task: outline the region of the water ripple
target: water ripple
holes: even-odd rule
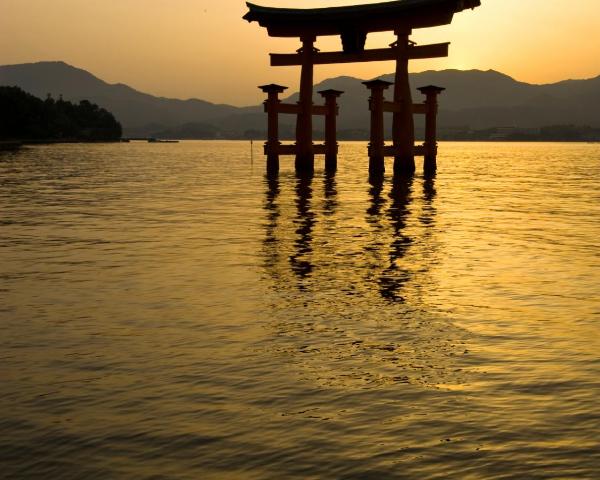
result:
[[[325,174],[320,163],[313,178],[297,178],[287,157],[278,178],[265,178],[258,144],[252,154],[245,142],[184,142],[177,144],[132,144],[34,146],[0,157],[0,315],[1,321],[0,463],[7,478],[277,479],[281,478],[410,479],[596,479],[600,462],[600,303],[598,297],[600,257],[600,148],[593,144],[443,143],[441,148],[437,177],[368,178],[364,143],[342,143],[337,176]]]

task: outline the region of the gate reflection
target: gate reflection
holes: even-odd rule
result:
[[[288,176],[265,178],[265,233],[263,247],[265,270],[283,289],[293,286],[300,291],[336,287],[342,291],[371,292],[388,302],[401,303],[406,301],[406,291],[409,283],[416,285],[412,280],[415,274],[421,275],[426,272],[434,250],[428,227],[434,224],[435,211],[435,177],[417,178],[409,176],[396,176],[392,178],[372,177],[363,192],[340,192],[334,175],[321,176]],[[360,210],[352,209],[359,201],[365,204],[364,217],[360,217]],[[420,183],[421,193],[416,193]]]
[[[313,229],[316,222],[316,215],[312,207],[312,176],[302,175],[297,178],[295,189],[296,195],[295,203],[296,205],[296,213],[294,217],[294,221],[296,237],[294,241],[294,252],[289,258],[290,265],[293,272],[302,280],[313,272],[313,266],[311,257],[312,251]],[[298,287],[304,289],[304,283],[299,282]]]

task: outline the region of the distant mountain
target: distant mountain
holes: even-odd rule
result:
[[[43,99],[49,93],[56,97],[62,94],[65,100],[77,101],[86,99],[112,112],[124,127],[125,136],[158,134],[186,138],[259,138],[264,135],[266,118],[261,105],[243,108],[217,104],[195,99],[185,100],[157,97],[140,92],[122,84],[108,84],[90,73],[61,62],[41,62],[29,64],[0,66],[0,85],[15,85]],[[440,99],[439,125],[441,129],[451,128],[484,129],[494,127],[538,128],[545,125],[562,124],[600,126],[600,77],[584,80],[571,80],[545,85],[535,85],[517,81],[499,72],[474,70],[443,70],[411,74],[411,84],[414,89],[413,100],[418,103],[423,97],[415,88],[432,83],[446,88]],[[368,129],[367,90],[360,79],[344,76],[326,80],[316,85],[315,90],[334,88],[345,92],[340,99],[339,129],[341,138],[364,138]],[[292,136],[294,117],[286,116],[281,119],[281,136]],[[315,130],[322,129],[322,123],[316,118]],[[386,80],[393,81],[393,74],[380,76]],[[298,94],[292,94],[285,101],[295,101]],[[315,102],[320,103],[321,97],[315,93]],[[422,125],[422,119],[417,118],[417,126]],[[386,94],[391,98],[391,88]]]
[[[589,80],[569,80],[553,84],[537,85],[519,82],[504,74],[491,70],[487,71],[473,70],[468,71],[444,70],[410,74],[414,103],[424,100],[417,87],[428,85],[438,85],[447,88],[440,97],[439,126],[444,127],[468,126],[472,129],[481,129],[499,126],[531,128],[555,124],[568,124],[600,126],[600,76]],[[315,86],[315,90],[335,88],[346,92],[339,98],[340,108],[340,129],[366,128],[368,119],[366,112],[368,93],[361,80],[350,77],[339,77],[326,80]],[[378,78],[393,82],[393,73]],[[393,86],[386,93],[386,98],[391,99]],[[290,100],[297,101],[297,93]]]
[[[486,71],[473,70],[469,71],[446,70],[444,71],[429,71],[413,75],[411,80],[413,86],[432,84],[443,86],[447,89],[440,99],[440,124],[447,126],[467,125],[474,129],[502,126],[529,128],[555,124],[568,124],[600,126],[600,76],[587,80],[568,80],[553,84],[537,85],[517,81],[506,75],[492,70]],[[419,93],[415,98],[423,98]]]
[[[112,112],[121,123],[126,133],[138,129],[143,130],[147,126],[153,124],[159,128],[173,127],[182,124],[227,116],[239,112],[239,108],[227,105],[218,105],[197,99],[183,100],[158,97],[143,93],[123,84],[109,84],[86,71],[69,65],[63,62],[41,62],[27,64],[0,66],[0,85],[18,86],[36,96],[43,98],[50,94],[56,98],[62,95],[65,100],[77,101],[86,99]]]

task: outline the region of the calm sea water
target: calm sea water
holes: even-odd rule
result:
[[[0,475],[4,478],[81,479],[600,479],[600,144],[442,143],[437,177],[368,182],[365,143],[343,143],[336,177],[327,177],[319,167],[313,179],[296,179],[290,158],[284,158],[278,180],[266,180],[260,145],[241,142],[186,142],[175,144],[62,145],[30,147],[0,156]]]

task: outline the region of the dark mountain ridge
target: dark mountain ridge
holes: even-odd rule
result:
[[[78,101],[86,99],[112,112],[123,126],[125,135],[150,135],[161,132],[170,135],[183,135],[187,138],[242,138],[247,137],[258,138],[264,134],[266,119],[261,106],[241,107],[213,103],[196,99],[181,100],[154,96],[140,92],[124,84],[109,84],[86,71],[61,62],[40,62],[27,64],[0,66],[0,85],[17,86],[43,99],[50,93],[56,98],[62,94],[65,100]],[[521,82],[494,70],[442,70],[410,74],[414,102],[420,102],[423,97],[415,88],[429,84],[436,84],[446,88],[440,99],[439,125],[441,129],[461,128],[474,130],[495,127],[537,128],[547,125],[562,124],[589,125],[596,128],[600,127],[600,76],[585,80],[567,80],[551,84],[538,85]],[[367,90],[359,79],[347,75],[328,79],[315,85],[315,91],[334,87],[345,92],[339,100],[340,106],[339,128],[363,137],[368,129]],[[280,121],[283,136],[292,134],[294,118],[285,115]],[[393,73],[378,77],[393,82]],[[317,130],[323,128],[317,118],[314,125]],[[292,94],[285,101],[295,101],[297,94]],[[315,93],[315,103],[321,103],[321,97]],[[421,125],[421,119],[417,118],[417,126]]]
[[[86,99],[103,107],[112,112],[126,128],[136,127],[152,123],[169,126],[232,114],[238,112],[239,108],[227,105],[219,105],[197,99],[180,100],[154,96],[140,92],[124,84],[110,84],[81,69],[69,65],[63,62],[41,62],[0,67],[0,85],[18,86],[37,97],[44,98],[49,94],[55,97],[62,95],[67,100],[77,101]]]

